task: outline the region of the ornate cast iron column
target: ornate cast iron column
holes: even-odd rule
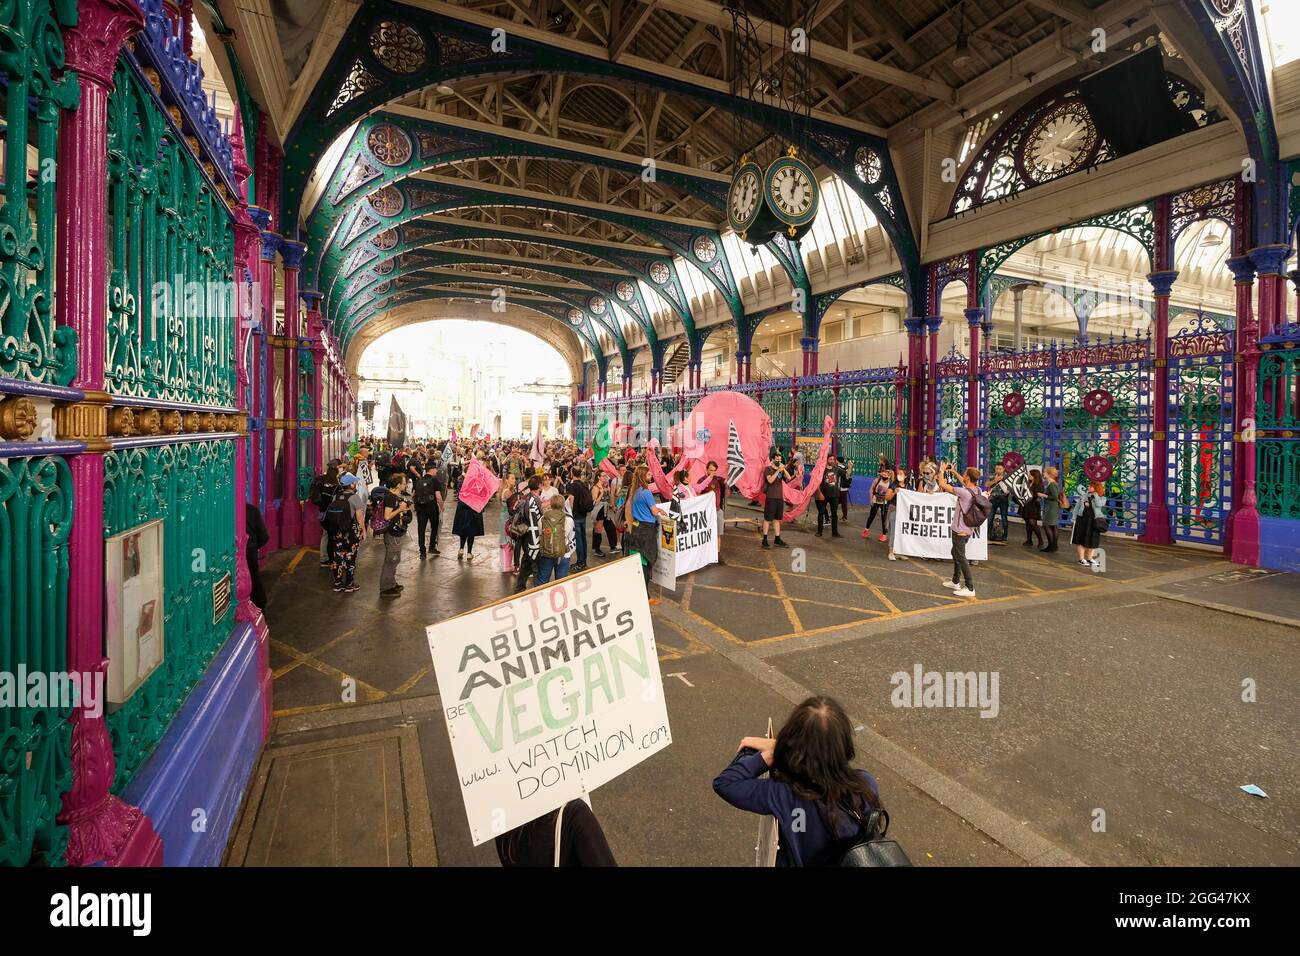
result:
[[[968,391],[967,401],[966,444],[966,466],[979,466],[980,462],[979,456],[980,400],[981,353],[980,334],[984,313],[982,308],[975,307],[965,309],[969,332]]]
[[[55,407],[57,437],[86,442],[86,452],[70,457],[74,496],[74,518],[69,545],[68,668],[106,686],[108,665],[104,650],[104,452],[108,450],[105,357],[108,312],[106,267],[109,260],[107,211],[108,103],[116,61],[126,39],[143,28],[143,15],[133,0],[83,0],[78,7],[78,26],[65,33],[66,68],[77,75],[80,92],[79,108],[63,112],[58,149],[57,222],[58,226],[57,301],[59,320],[77,331],[78,370],[73,385],[87,393],[83,402]],[[104,717],[77,708],[72,715],[71,756],[72,782],[58,819],[70,829],[66,857],[71,865],[161,865],[163,848],[147,816],[109,793],[117,765]]]
[[[818,374],[818,351],[819,341],[817,337],[802,337],[800,341],[803,363],[803,377]]]
[[[926,384],[927,389],[926,402],[927,416],[926,449],[931,458],[937,458],[937,430],[939,426],[938,389],[938,368],[939,352],[938,339],[943,320],[941,316],[930,316],[925,319],[925,324],[929,334],[929,352],[926,364],[927,373]]]
[[[1255,265],[1248,254],[1227,259],[1235,281],[1236,311],[1233,380],[1233,497],[1231,505],[1231,519],[1225,531],[1225,544],[1233,562],[1254,566],[1258,565],[1260,550],[1260,525],[1256,494],[1256,446],[1254,440],[1259,359],[1258,332],[1252,305]]]
[[[908,336],[907,387],[908,421],[908,433],[907,454],[909,471],[915,471],[920,457],[920,443],[918,439],[921,433],[922,413],[922,405],[919,375],[924,364],[924,333],[925,317],[910,317],[903,320]]]
[[[1179,274],[1175,270],[1166,270],[1148,274],[1154,297],[1153,338],[1153,402],[1152,423],[1153,437],[1150,470],[1150,489],[1146,515],[1146,528],[1142,540],[1155,544],[1168,544],[1172,541],[1166,489],[1168,478],[1168,334],[1169,299],[1173,283]]]
[[[277,420],[274,390],[275,374],[275,353],[271,345],[276,334],[275,307],[275,259],[281,240],[279,235],[269,230],[271,215],[267,209],[250,205],[248,214],[261,233],[260,252],[255,287],[258,297],[258,309],[265,351],[266,364],[264,368],[261,394],[263,405],[264,426],[262,440],[263,473],[262,480],[266,498],[264,513],[269,539],[267,548],[274,551],[280,547],[280,527],[279,514],[273,502],[276,491],[274,476],[276,452],[272,422]]]
[[[306,248],[302,242],[283,238],[278,245],[283,264],[283,317],[284,327],[281,352],[283,357],[282,468],[280,521],[280,546],[284,548],[297,547],[302,544],[302,510],[300,506],[298,464],[300,406],[299,343],[300,336],[298,276]]]

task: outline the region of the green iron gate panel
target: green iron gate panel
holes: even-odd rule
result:
[[[1054,351],[1047,348],[1036,348],[1018,353],[992,353],[984,357],[985,377],[981,391],[982,418],[986,423],[984,438],[984,460],[991,475],[995,465],[1002,464],[1009,470],[1026,463],[1035,468],[1050,462],[1049,447],[1055,422]]]
[[[105,454],[104,531],[107,538],[159,518],[163,519],[164,629],[166,640],[163,662],[119,709],[106,717],[117,763],[112,791],[119,794],[147,759],[207,665],[233,630],[234,601],[219,620],[214,621],[213,585],[229,573],[233,587],[235,569],[234,498],[234,444],[230,441],[213,440],[110,451]]]
[[[1106,486],[1111,530],[1140,535],[1144,530],[1150,491],[1151,397],[1150,336],[1112,341],[1099,345],[1070,347],[1055,353],[1059,379],[1059,427],[1051,458],[1060,465],[1064,489],[1072,498],[1086,488],[1089,479],[1101,480]]]
[[[580,447],[585,448],[591,446],[593,430],[592,425],[592,411],[589,403],[584,402],[579,404],[574,408],[575,428],[575,440]]]
[[[1261,515],[1300,520],[1300,420],[1300,351],[1267,346],[1259,364],[1256,424],[1259,434],[1256,441],[1258,510]]]
[[[967,406],[969,395],[969,362],[955,348],[938,364],[937,397],[939,413],[936,417],[936,454],[939,460],[951,462],[959,468],[965,468],[970,463],[966,461],[966,430],[968,426]]]
[[[791,381],[763,382],[759,403],[771,418],[773,442],[785,452],[793,445],[793,430]]]
[[[64,50],[60,26],[75,23],[76,4],[52,3],[47,0],[18,0],[5,5],[0,81],[5,140],[3,177],[0,185],[0,284],[0,375],[48,384],[69,385],[76,374],[76,342],[71,328],[56,327],[53,312],[57,132],[62,109],[74,110],[78,99],[77,78],[71,71],[63,72]]]
[[[660,394],[652,397],[650,403],[650,434],[659,442],[661,447],[670,447],[669,429],[678,423],[679,417],[679,406],[676,394]]]
[[[187,148],[173,132],[155,102],[154,95],[123,58],[119,63],[108,108],[108,188],[110,261],[106,388],[116,394],[228,407],[234,404],[233,237],[229,216]],[[280,409],[276,417],[293,417],[293,411]]]
[[[1200,319],[1168,340],[1169,399],[1168,408],[1168,489],[1165,500],[1171,516],[1174,539],[1221,545],[1230,508],[1232,481],[1233,340],[1231,330],[1217,328]]]
[[[629,428],[627,442],[635,447],[644,447],[650,438],[649,418],[646,401],[643,395],[639,395],[623,400],[621,404],[621,419]]]
[[[72,478],[66,460],[57,457],[0,459],[0,547],[7,579],[0,595],[0,672],[10,675],[42,673],[50,678],[67,672],[67,639],[68,543],[73,507]],[[66,828],[55,821],[71,783],[69,722],[73,708],[55,706],[58,702],[47,699],[43,707],[0,706],[0,866],[62,865],[68,837]]]
[[[795,438],[816,438],[819,443],[823,433],[824,418],[828,417],[835,418],[835,387],[824,383],[829,379],[833,379],[833,374],[800,380],[797,411],[798,421]],[[805,454],[810,468],[814,460],[813,456]]]
[[[900,389],[904,387],[896,369],[886,368],[841,374],[839,419],[836,425],[841,457],[852,461],[854,474],[874,477],[878,472],[881,455],[890,463],[906,462],[907,419],[905,402],[900,401]]]

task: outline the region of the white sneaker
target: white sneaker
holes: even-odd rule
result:
[[[954,590],[960,589],[961,585],[955,582],[944,580],[946,581],[941,582],[944,587]]]
[[[1085,559],[1079,559],[1078,564],[1082,566],[1090,566],[1091,562]]]
[[[888,560],[892,561],[896,561],[897,557],[893,554],[892,553],[888,555]]]
[[[960,597],[970,597],[972,598],[976,596],[976,592],[974,590],[968,589],[963,586],[954,591],[954,595]]]
[[[1089,562],[1087,562],[1091,567],[1098,568],[1102,565],[1099,559],[1093,559]]]

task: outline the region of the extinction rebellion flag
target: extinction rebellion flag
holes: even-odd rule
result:
[[[736,485],[745,470],[745,462],[738,431],[734,419],[729,424],[728,450],[727,457],[728,462],[727,483],[729,487]]]

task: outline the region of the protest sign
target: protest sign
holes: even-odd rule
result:
[[[427,636],[473,843],[478,845],[547,813],[609,781],[670,744],[671,739],[655,643],[639,558],[634,555],[427,627]]]
[[[481,513],[486,505],[496,493],[502,482],[477,459],[471,459],[462,481],[457,498],[475,511]]]
[[[896,492],[892,547],[895,554],[925,558],[950,559],[952,544],[950,534],[951,523],[957,504],[956,496],[945,493],[930,494],[901,489]],[[987,521],[970,536],[965,553],[968,560],[987,560]]]
[[[718,551],[716,499],[712,493],[682,499],[678,504],[679,512],[675,522],[675,575],[679,577],[717,561]]]
[[[675,592],[676,566],[675,550],[676,546],[676,520],[660,507],[655,509],[659,517],[659,547],[655,562],[651,569],[651,578],[653,582],[668,590]]]

